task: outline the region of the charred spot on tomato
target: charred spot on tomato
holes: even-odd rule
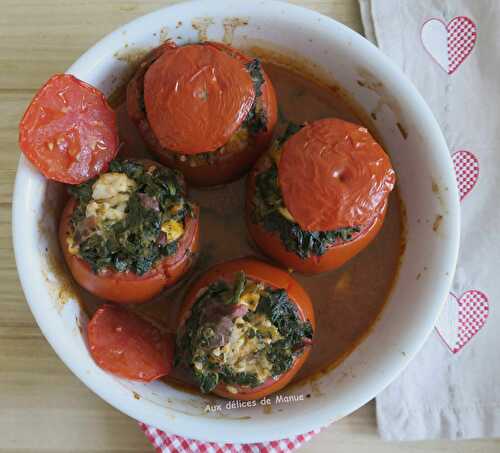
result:
[[[270,379],[277,379],[291,368],[295,360],[303,353],[304,347],[311,342],[313,335],[311,322],[301,319],[299,311],[284,289],[275,289],[248,278],[244,272],[238,272],[231,284],[224,280],[215,281],[203,290],[192,307],[190,316],[180,328],[177,337],[176,365],[182,364],[190,368],[202,392],[208,393],[221,383],[230,386],[253,388],[260,386]]]
[[[128,160],[110,162],[109,171],[83,184],[69,188],[70,194],[78,201],[70,222],[71,230],[67,238],[69,251],[85,260],[95,273],[109,269],[120,272],[131,271],[138,275],[143,275],[154,267],[159,259],[172,255],[177,251],[178,243],[184,233],[187,216],[194,216],[192,204],[185,198],[182,177],[178,172],[159,165],[149,164]]]
[[[284,203],[278,180],[278,168],[276,162],[279,158],[279,148],[287,139],[303,127],[290,122],[285,133],[277,139],[270,152],[269,158],[270,162],[268,168],[256,175],[255,182],[255,190],[251,215],[251,221],[262,225],[267,231],[277,234],[287,250],[294,253],[303,260],[312,256],[320,256],[326,253],[329,247],[339,243],[351,241],[362,229],[358,226],[351,226],[329,231],[306,231],[301,228],[288,211]]]

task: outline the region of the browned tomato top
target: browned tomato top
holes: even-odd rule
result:
[[[307,125],[285,142],[278,168],[278,177],[285,205],[302,229],[308,231],[327,231],[350,226],[365,225],[383,209],[387,198],[395,183],[395,174],[388,156],[365,127],[338,119],[328,118],[313,122]]]
[[[251,78],[242,61],[213,46],[194,44],[166,50],[147,70],[144,81],[144,98],[148,121],[162,146],[170,150],[184,154],[192,154],[214,150],[225,144],[246,118],[254,102],[255,92]]]

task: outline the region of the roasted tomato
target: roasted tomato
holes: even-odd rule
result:
[[[84,184],[70,187],[71,198],[64,209],[60,224],[59,237],[65,260],[76,281],[90,292],[101,298],[118,303],[141,303],[147,301],[167,287],[177,282],[190,267],[198,250],[199,238],[199,209],[186,198],[183,178],[178,172],[149,161],[111,161],[110,171]]]
[[[169,42],[151,52],[145,60],[127,87],[127,110],[149,148],[156,153],[164,164],[182,171],[188,182],[200,186],[217,185],[235,180],[251,168],[256,159],[267,149],[272,138],[277,119],[277,103],[274,88],[258,60],[249,58],[233,48],[222,44],[209,42],[178,47]]]
[[[311,302],[305,290],[287,272],[255,259],[247,258],[230,261],[214,266],[193,284],[189,290],[180,311],[177,338],[177,361],[190,369],[202,392],[211,392],[227,398],[246,400],[257,399],[280,390],[288,384],[305,362],[310,352],[315,324],[315,320]]]
[[[289,127],[283,137],[275,142],[270,151],[257,162],[248,179],[246,203],[246,216],[247,226],[251,237],[263,252],[287,267],[305,273],[319,273],[337,268],[361,251],[376,237],[383,223],[387,208],[388,196],[395,183],[395,175],[388,156],[364,127],[337,119],[323,119],[301,127]]]
[[[98,309],[88,324],[87,328],[88,340],[90,352],[98,366],[107,371],[123,378],[147,382],[155,380],[168,374],[172,367],[174,348],[174,343],[170,335],[164,335],[153,325],[123,308],[111,305],[105,305]]]
[[[102,93],[93,87],[69,74],[58,74],[51,77],[33,98],[20,123],[19,130],[19,145],[24,154],[39,171],[49,179],[70,184],[79,184],[106,170],[109,163],[116,155],[118,150],[118,138],[115,112],[111,109]]]

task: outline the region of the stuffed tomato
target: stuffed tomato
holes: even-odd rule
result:
[[[365,127],[334,118],[315,121],[302,127],[296,126],[289,127],[283,137],[275,142],[268,153],[259,160],[250,174],[247,187],[246,210],[247,227],[251,237],[263,252],[285,266],[303,273],[319,273],[337,268],[360,252],[376,237],[383,223],[387,208],[388,197],[395,184],[395,174],[388,156]]]
[[[258,60],[250,58],[233,48],[219,43],[207,42],[178,47],[170,41],[153,51],[144,61],[127,87],[127,108],[130,118],[134,121],[147,145],[165,165],[181,170],[188,182],[200,186],[217,185],[235,180],[251,168],[256,159],[265,151],[270,143],[277,120],[277,103],[274,88]]]
[[[281,389],[289,383],[305,362],[310,352],[315,326],[315,320],[311,302],[306,292],[287,272],[255,259],[239,259],[214,266],[189,289],[180,313],[176,347],[177,362],[187,366],[196,380],[202,392],[212,392],[222,397],[245,400],[258,399]]]
[[[150,161],[111,161],[109,171],[85,183],[69,188],[71,196],[62,214],[59,233],[60,244],[67,264],[76,281],[83,287],[98,297],[118,303],[141,303],[150,299],[179,280],[191,266],[198,250],[199,236],[199,208],[186,198],[184,179],[179,173]]]

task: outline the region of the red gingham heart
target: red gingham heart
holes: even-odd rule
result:
[[[471,290],[464,292],[459,298],[451,292],[435,328],[438,333],[450,351],[454,354],[458,353],[482,328],[485,324],[489,314],[489,305],[487,296],[482,292],[478,290]]]
[[[468,56],[471,53],[476,41],[477,36],[475,23],[467,17],[463,16],[459,16],[452,19],[447,25],[448,37],[447,41],[448,49],[448,57],[449,61],[448,66],[448,73],[452,74],[458,67]]]
[[[477,38],[477,28],[474,22],[469,18],[465,16],[457,16],[452,19],[446,24],[442,20],[435,18],[428,19],[422,26],[421,33],[421,39],[424,47],[434,60],[449,74],[455,72],[462,62],[469,56],[473,49]]]
[[[461,201],[468,195],[477,183],[479,176],[479,162],[475,155],[472,152],[464,150],[460,150],[455,152],[452,156],[453,163],[455,169],[457,182]]]

